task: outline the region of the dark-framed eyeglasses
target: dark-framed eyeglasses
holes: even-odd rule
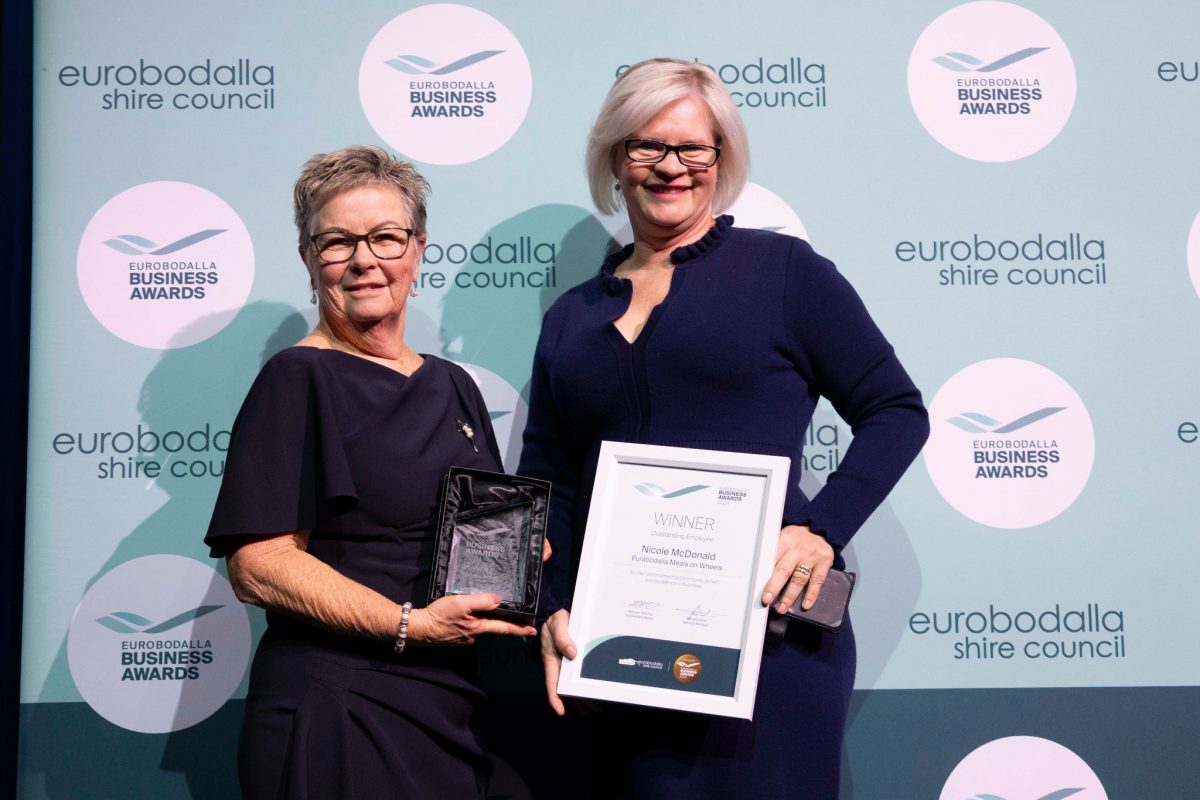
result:
[[[365,242],[370,251],[379,259],[388,260],[398,259],[405,255],[411,239],[417,233],[412,229],[396,227],[384,227],[359,235],[340,230],[325,231],[310,236],[309,240],[321,262],[327,264],[336,264],[350,261],[360,241]]]
[[[626,138],[624,142],[625,152],[629,159],[635,162],[656,164],[664,160],[668,154],[674,152],[681,164],[687,167],[700,168],[712,167],[717,161],[720,155],[720,147],[697,143],[686,143],[671,145],[658,140],[643,138]]]

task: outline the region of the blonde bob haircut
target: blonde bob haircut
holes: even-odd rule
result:
[[[294,220],[297,227],[301,248],[308,248],[309,225],[321,207],[337,194],[366,185],[385,185],[394,187],[400,195],[409,217],[409,224],[419,238],[426,236],[426,198],[431,187],[411,163],[398,158],[376,146],[349,146],[333,152],[315,155],[306,162],[294,187]]]
[[[603,214],[617,213],[624,205],[619,189],[614,189],[614,167],[624,155],[623,141],[669,105],[687,97],[696,97],[707,107],[711,115],[715,142],[721,149],[712,211],[719,214],[728,208],[742,191],[749,174],[749,145],[744,125],[729,93],[716,73],[707,65],[671,58],[654,58],[634,64],[616,80],[609,92],[588,137],[586,152],[586,167],[591,194],[596,207]]]

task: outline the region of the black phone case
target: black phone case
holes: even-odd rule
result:
[[[787,616],[812,624],[825,630],[836,632],[842,627],[856,578],[856,573],[831,569],[827,574],[825,582],[814,606],[806,611],[801,608],[803,593],[788,611]]]

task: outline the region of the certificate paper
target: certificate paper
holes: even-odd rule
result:
[[[759,600],[773,567],[790,464],[787,458],[605,441],[602,445],[568,632],[580,651],[573,661],[564,660],[559,686],[561,694],[751,719],[768,610]]]

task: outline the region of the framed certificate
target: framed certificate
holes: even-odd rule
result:
[[[568,632],[580,651],[575,660],[562,660],[559,694],[751,719],[768,612],[759,600],[774,565],[790,465],[788,458],[604,441],[601,449]]]

